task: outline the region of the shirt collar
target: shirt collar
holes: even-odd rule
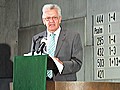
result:
[[[55,34],[59,36],[59,35],[61,28],[60,26],[54,33]],[[50,36],[51,33],[47,30],[47,36]]]

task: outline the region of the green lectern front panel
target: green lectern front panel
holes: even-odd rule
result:
[[[47,55],[40,55],[36,56],[16,56],[14,60],[14,68],[13,83],[13,90],[46,90],[46,77],[47,61]]]

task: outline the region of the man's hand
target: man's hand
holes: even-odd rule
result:
[[[57,60],[59,63],[63,65],[63,62],[57,58],[56,57],[52,57],[55,59],[52,60]]]

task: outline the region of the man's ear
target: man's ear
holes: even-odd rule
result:
[[[61,23],[62,17],[61,15],[59,18],[59,23]]]

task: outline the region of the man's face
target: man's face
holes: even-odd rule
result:
[[[43,18],[43,22],[46,26],[47,28],[50,32],[54,32],[58,29],[61,22],[62,17],[58,15],[58,13],[56,9],[52,9],[52,10],[49,9],[45,11],[45,18]]]

